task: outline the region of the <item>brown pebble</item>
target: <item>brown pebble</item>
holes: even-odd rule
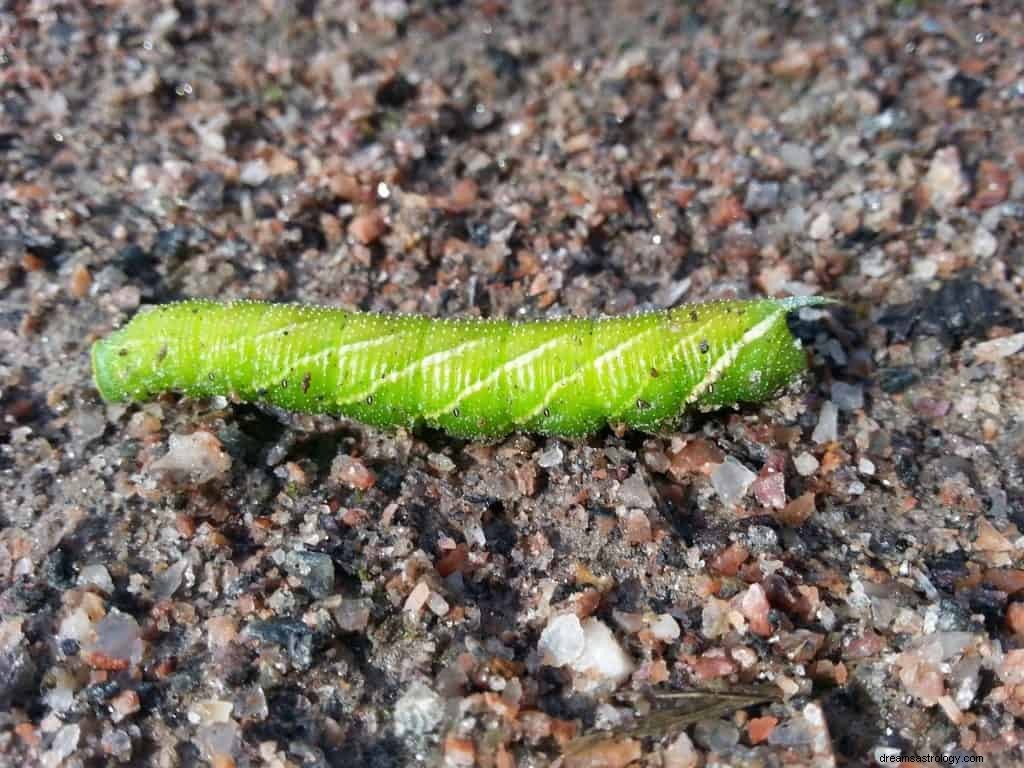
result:
[[[330,475],[331,479],[338,483],[360,490],[367,490],[375,485],[376,481],[375,473],[360,460],[341,453],[332,464]]]
[[[675,203],[681,208],[686,208],[696,195],[697,191],[697,187],[690,185],[678,185],[673,190],[673,195]]]
[[[623,768],[633,762],[640,759],[642,755],[642,748],[640,742],[632,739],[617,740],[613,739],[607,739],[588,746],[567,756],[563,764],[567,768]]]
[[[731,675],[736,671],[736,663],[724,655],[716,655],[706,654],[699,657],[688,657],[687,661],[694,675],[698,680],[703,681]]]
[[[713,208],[709,218],[709,223],[712,228],[717,229],[723,229],[736,222],[746,220],[747,214],[738,198],[730,195],[719,200]]]
[[[111,701],[111,706],[115,713],[119,716],[118,719],[121,719],[137,712],[141,708],[140,698],[137,692],[133,690],[126,690],[115,696]]]
[[[675,479],[680,480],[687,478],[695,474],[709,475],[713,468],[724,461],[724,453],[715,445],[704,439],[696,439],[686,443],[680,451],[671,457],[669,472]]]
[[[621,519],[621,524],[626,542],[632,545],[640,545],[648,543],[652,540],[652,530],[650,521],[646,513],[639,509],[634,509],[627,512],[625,516]]]
[[[808,492],[788,503],[783,509],[779,510],[774,514],[775,518],[784,524],[795,527],[801,525],[809,519],[815,513],[815,494],[812,492]]]
[[[23,722],[14,727],[14,731],[22,742],[28,746],[33,748],[38,746],[41,740],[38,730],[32,722]]]
[[[462,179],[453,186],[449,199],[449,206],[454,209],[460,210],[472,206],[476,201],[478,196],[479,190],[477,183],[471,179]]]
[[[1006,623],[1009,630],[1019,637],[1024,638],[1024,603],[1020,602],[1014,602],[1008,606],[1006,614]]]
[[[978,166],[975,187],[976,191],[970,205],[977,212],[997,205],[1007,199],[1011,183],[1010,174],[1002,167],[991,160],[982,160]]]
[[[771,64],[771,73],[777,77],[789,79],[800,79],[806,77],[811,71],[814,62],[811,54],[801,42],[794,40],[787,42],[783,49],[782,56]]]
[[[22,268],[28,272],[36,272],[45,269],[46,264],[44,260],[38,256],[29,252],[25,252],[22,257]]]
[[[747,729],[749,738],[752,745],[758,744],[766,740],[774,730],[778,723],[778,719],[772,716],[763,716],[765,717],[753,718],[747,724]]]
[[[92,284],[92,278],[88,268],[81,264],[76,264],[72,270],[69,283],[69,291],[72,296],[80,299],[86,297]]]
[[[731,577],[736,575],[739,571],[740,567],[746,560],[749,556],[749,551],[746,547],[739,543],[732,543],[714,557],[709,564],[711,570],[722,575]]]
[[[1000,591],[1005,592],[1011,595],[1024,591],[1024,570],[1012,568],[999,568],[995,569],[988,569],[984,575],[984,582]]]
[[[350,235],[363,245],[369,245],[377,241],[386,231],[386,224],[382,216],[376,210],[356,216],[349,224],[348,231]]]

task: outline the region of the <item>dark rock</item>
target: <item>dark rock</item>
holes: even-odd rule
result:
[[[400,108],[413,99],[417,93],[417,87],[400,74],[396,75],[380,85],[376,93],[376,101],[380,106],[392,108]]]
[[[967,109],[975,109],[978,105],[979,99],[985,89],[985,84],[978,80],[966,75],[958,71],[947,83],[947,94],[952,98],[956,98],[959,102],[961,107]]]
[[[151,250],[151,257],[158,263],[168,264],[185,257],[189,251],[190,235],[189,230],[183,227],[176,227],[169,229],[161,230],[158,234]]]
[[[0,655],[0,710],[7,709],[31,691],[36,688],[37,666],[23,647],[18,646]]]
[[[312,662],[313,640],[313,632],[308,626],[299,620],[283,618],[274,620],[258,621],[251,622],[245,630],[248,635],[262,642],[272,643],[283,646],[297,667],[308,668]]]
[[[966,564],[967,559],[964,551],[958,551],[943,553],[927,560],[928,574],[932,582],[937,589],[952,594],[955,590],[956,582],[967,575]]]
[[[966,277],[944,282],[938,290],[929,292],[914,302],[888,307],[878,319],[878,323],[889,330],[892,341],[899,342],[919,336],[937,336],[945,345],[956,347],[966,339],[984,337],[986,331],[994,325],[1006,322],[1010,316],[998,293],[969,278]]]
[[[316,552],[293,552],[288,554],[285,563],[286,570],[301,581],[304,589],[314,598],[323,599],[333,594],[335,581],[334,565],[329,555]]]
[[[920,378],[917,372],[912,368],[908,366],[898,366],[879,370],[878,375],[878,382],[881,389],[885,392],[891,394],[896,394],[904,391],[917,382]]]

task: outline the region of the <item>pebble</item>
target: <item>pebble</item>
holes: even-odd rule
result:
[[[430,592],[429,585],[424,581],[419,581],[408,596],[404,605],[403,610],[410,613],[418,614],[427,603],[430,596]]]
[[[752,584],[743,594],[739,602],[740,611],[750,624],[750,629],[756,634],[762,637],[768,637],[772,635],[772,630],[768,615],[770,609],[764,589],[760,584]]]
[[[544,663],[550,666],[569,666],[577,675],[577,688],[588,689],[592,684],[617,686],[632,674],[635,666],[632,660],[621,647],[610,628],[597,618],[588,618],[582,623],[575,614],[561,614],[550,621],[542,633],[538,645]]]
[[[838,441],[838,410],[835,403],[831,401],[826,401],[821,408],[818,421],[812,434],[812,440],[817,444],[821,445]]]
[[[663,768],[698,768],[701,764],[701,755],[695,748],[689,736],[683,731],[677,736],[665,750],[662,757],[663,763]]]
[[[650,625],[651,634],[658,640],[665,642],[670,642],[674,641],[680,637],[681,631],[678,623],[672,615],[667,614],[660,614]]]
[[[811,454],[805,451],[794,457],[793,462],[798,474],[805,477],[812,475],[816,472],[819,467],[819,461]]]
[[[97,564],[83,567],[79,573],[76,583],[79,585],[91,585],[96,587],[107,595],[112,595],[114,591],[114,584],[109,572],[105,566]]]
[[[78,745],[81,733],[80,726],[76,724],[67,724],[60,728],[55,735],[50,747],[42,756],[41,762],[44,768],[57,768],[74,752]]]
[[[752,483],[756,480],[757,475],[737,460],[731,456],[727,456],[724,462],[716,466],[711,475],[711,481],[713,486],[725,505],[734,506],[745,496]]]
[[[291,574],[299,578],[303,586],[310,595],[317,599],[323,599],[334,593],[335,575],[334,565],[331,557],[324,553],[300,551],[301,552],[289,552],[284,563],[285,569]]]
[[[815,240],[824,240],[828,239],[833,235],[834,229],[832,219],[828,212],[822,212],[812,220],[808,230],[808,235]]]
[[[394,713],[395,732],[399,735],[409,734],[420,735],[431,732],[441,723],[444,715],[444,700],[422,681],[415,681],[406,690],[395,704]]]
[[[359,599],[345,598],[334,611],[334,618],[340,629],[347,632],[364,632],[368,625],[370,614],[370,605],[364,600]]]
[[[864,408],[864,391],[862,386],[857,384],[851,384],[838,380],[833,380],[831,387],[831,401],[834,402],[839,409],[848,412],[856,411]]]
[[[779,153],[780,157],[785,165],[792,170],[801,173],[809,172],[813,166],[813,157],[811,151],[803,145],[787,142],[781,145]]]
[[[725,460],[725,455],[719,448],[709,441],[704,439],[693,439],[678,449],[674,449],[671,456],[669,472],[676,480],[683,480],[694,474],[709,474]]]
[[[585,639],[583,628],[579,618],[574,614],[561,614],[551,619],[541,634],[538,647],[544,663],[550,666],[559,667],[569,664],[579,658],[583,651]]]
[[[174,482],[201,485],[221,477],[230,470],[232,463],[231,457],[225,452],[219,439],[213,433],[203,430],[198,430],[188,435],[172,434],[169,439],[167,454],[152,463],[149,468],[151,472],[160,473]]]
[[[653,537],[650,520],[645,512],[641,509],[632,509],[627,511],[621,519],[624,537],[627,543],[634,545],[642,545],[650,542]]]
[[[780,194],[780,186],[778,182],[761,182],[753,179],[748,185],[743,207],[747,211],[754,213],[760,213],[770,211],[777,207]]]
[[[995,236],[988,230],[982,227],[976,229],[971,242],[972,251],[975,257],[982,259],[986,259],[995,255],[998,247],[998,242]]]
[[[925,189],[929,200],[933,208],[940,212],[944,212],[960,203],[970,191],[969,182],[961,166],[960,156],[956,147],[950,146],[936,150],[924,180]]]
[[[252,621],[245,629],[244,634],[262,642],[278,645],[298,668],[304,669],[310,666],[313,656],[313,634],[311,628],[301,621],[289,618],[280,618],[276,619]]]
[[[132,616],[113,610],[96,624],[94,641],[83,644],[83,654],[94,668],[109,670],[122,670],[141,662],[144,650],[139,625]]]
[[[349,234],[362,245],[370,245],[377,241],[386,231],[387,226],[382,216],[376,211],[355,216],[350,223],[348,229]]]
[[[354,458],[345,453],[340,453],[331,464],[330,479],[336,483],[360,490],[367,490],[376,484],[376,474],[358,458]]]
[[[619,739],[609,738],[588,745],[569,754],[562,764],[567,768],[624,768],[635,763],[642,757],[643,751],[641,743],[633,739]]]
[[[753,718],[747,722],[747,729],[750,743],[754,745],[758,744],[769,738],[778,723],[778,718],[771,716],[765,716],[763,717]]]
[[[270,170],[267,164],[261,159],[257,159],[248,162],[244,164],[239,174],[239,179],[243,184],[253,187],[257,187],[263,184],[270,176]]]
[[[446,474],[450,473],[456,469],[456,464],[447,456],[441,453],[432,452],[428,455],[427,460],[432,467],[442,473]]]
[[[982,362],[994,362],[1012,356],[1024,349],[1024,333],[1018,333],[1008,336],[1002,337],[979,343],[974,348],[974,354],[977,361]]]
[[[976,177],[976,191],[971,203],[971,207],[976,210],[981,210],[995,206],[1007,199],[1011,185],[1010,174],[998,164],[990,160],[983,160],[979,162]]]
[[[1009,630],[1019,638],[1024,638],[1024,603],[1020,602],[1013,602],[1008,607],[1006,613],[1006,623]]]
[[[631,675],[635,668],[633,661],[618,642],[610,628],[599,619],[590,618],[583,622],[584,644],[582,654],[569,664],[576,672],[601,684],[619,685]]]
[[[556,444],[544,450],[537,459],[537,465],[542,468],[549,469],[560,465],[564,459],[564,453],[561,447]]]
[[[631,507],[639,507],[645,509],[650,509],[654,507],[655,503],[644,477],[640,473],[635,473],[621,483],[618,492],[618,498],[621,503]]]
[[[722,720],[701,720],[695,726],[693,732],[693,738],[699,745],[713,752],[720,754],[728,754],[739,742],[740,734],[739,730],[733,723]]]

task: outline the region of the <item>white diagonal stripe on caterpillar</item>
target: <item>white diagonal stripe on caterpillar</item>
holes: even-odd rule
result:
[[[537,406],[522,417],[521,421],[525,423],[544,411],[554,398],[555,394],[570,383],[583,377],[588,367],[584,366],[567,376],[557,381],[553,384]],[[600,355],[590,362],[597,373],[599,367],[609,361],[621,356],[624,351],[652,333],[663,329],[659,323],[641,332],[620,343],[610,350]]]
[[[447,349],[432,353],[401,369],[375,380],[372,385],[365,390],[344,400],[340,400],[336,404],[340,406],[358,402],[373,394],[387,384],[396,382],[418,370],[433,366],[438,367],[443,363],[455,356],[469,349],[483,345],[489,342],[491,338],[480,338],[467,341],[463,341],[456,345]]]
[[[704,377],[691,391],[684,402],[685,406],[692,405],[721,377],[742,351],[746,347],[755,342],[771,331],[780,318],[783,318],[788,310],[784,308],[771,314],[744,333],[738,341],[723,353],[708,370]]]
[[[292,370],[335,353],[339,356],[338,367],[340,372],[343,365],[345,353],[356,351],[382,345],[406,334],[407,330],[403,330],[388,334],[343,345],[339,347],[326,347],[314,353],[301,357],[294,361],[283,359],[276,360],[273,366],[275,373],[270,379],[262,380],[250,389],[257,391],[267,388],[279,382],[279,379],[287,377],[287,372],[281,372],[285,368]]]
[[[435,419],[441,415],[450,412],[455,408],[466,398],[495,382],[502,374],[514,370],[520,370],[546,351],[575,334],[571,333],[553,338],[526,352],[506,362],[490,373],[487,377],[467,386],[458,393],[455,398],[436,411],[423,415],[427,419]]]
[[[671,375],[676,353],[684,344],[689,345],[690,349],[696,351],[692,341],[705,332],[702,324],[698,329],[685,336],[673,347],[665,361],[661,365],[667,375]],[[642,385],[627,397],[609,407],[609,416],[614,415],[624,407],[628,407],[637,400],[650,383],[645,379]],[[643,371],[649,370],[649,364],[647,360],[641,360],[636,363],[638,368]],[[687,367],[688,374],[692,374],[692,366],[690,361],[688,357],[684,361]]]
[[[280,327],[250,335],[245,335],[232,340],[227,343],[215,347],[215,354],[219,355],[236,350],[250,343],[257,343],[262,339],[284,334],[322,319],[319,315],[312,313],[308,316]]]

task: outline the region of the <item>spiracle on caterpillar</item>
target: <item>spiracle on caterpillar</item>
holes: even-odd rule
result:
[[[171,389],[196,397],[225,395],[295,411],[348,417],[377,427],[434,427],[461,438],[493,439],[518,431],[565,437],[584,437],[611,423],[651,432],[665,428],[690,410],[710,410],[739,403],[762,403],[788,386],[807,366],[806,354],[789,329],[786,315],[801,308],[831,303],[822,296],[714,301],[621,317],[520,321],[428,318],[421,316],[360,313],[325,307],[246,301],[189,300],[141,310],[126,326],[92,345],[92,364],[97,389],[106,401],[144,400]]]

